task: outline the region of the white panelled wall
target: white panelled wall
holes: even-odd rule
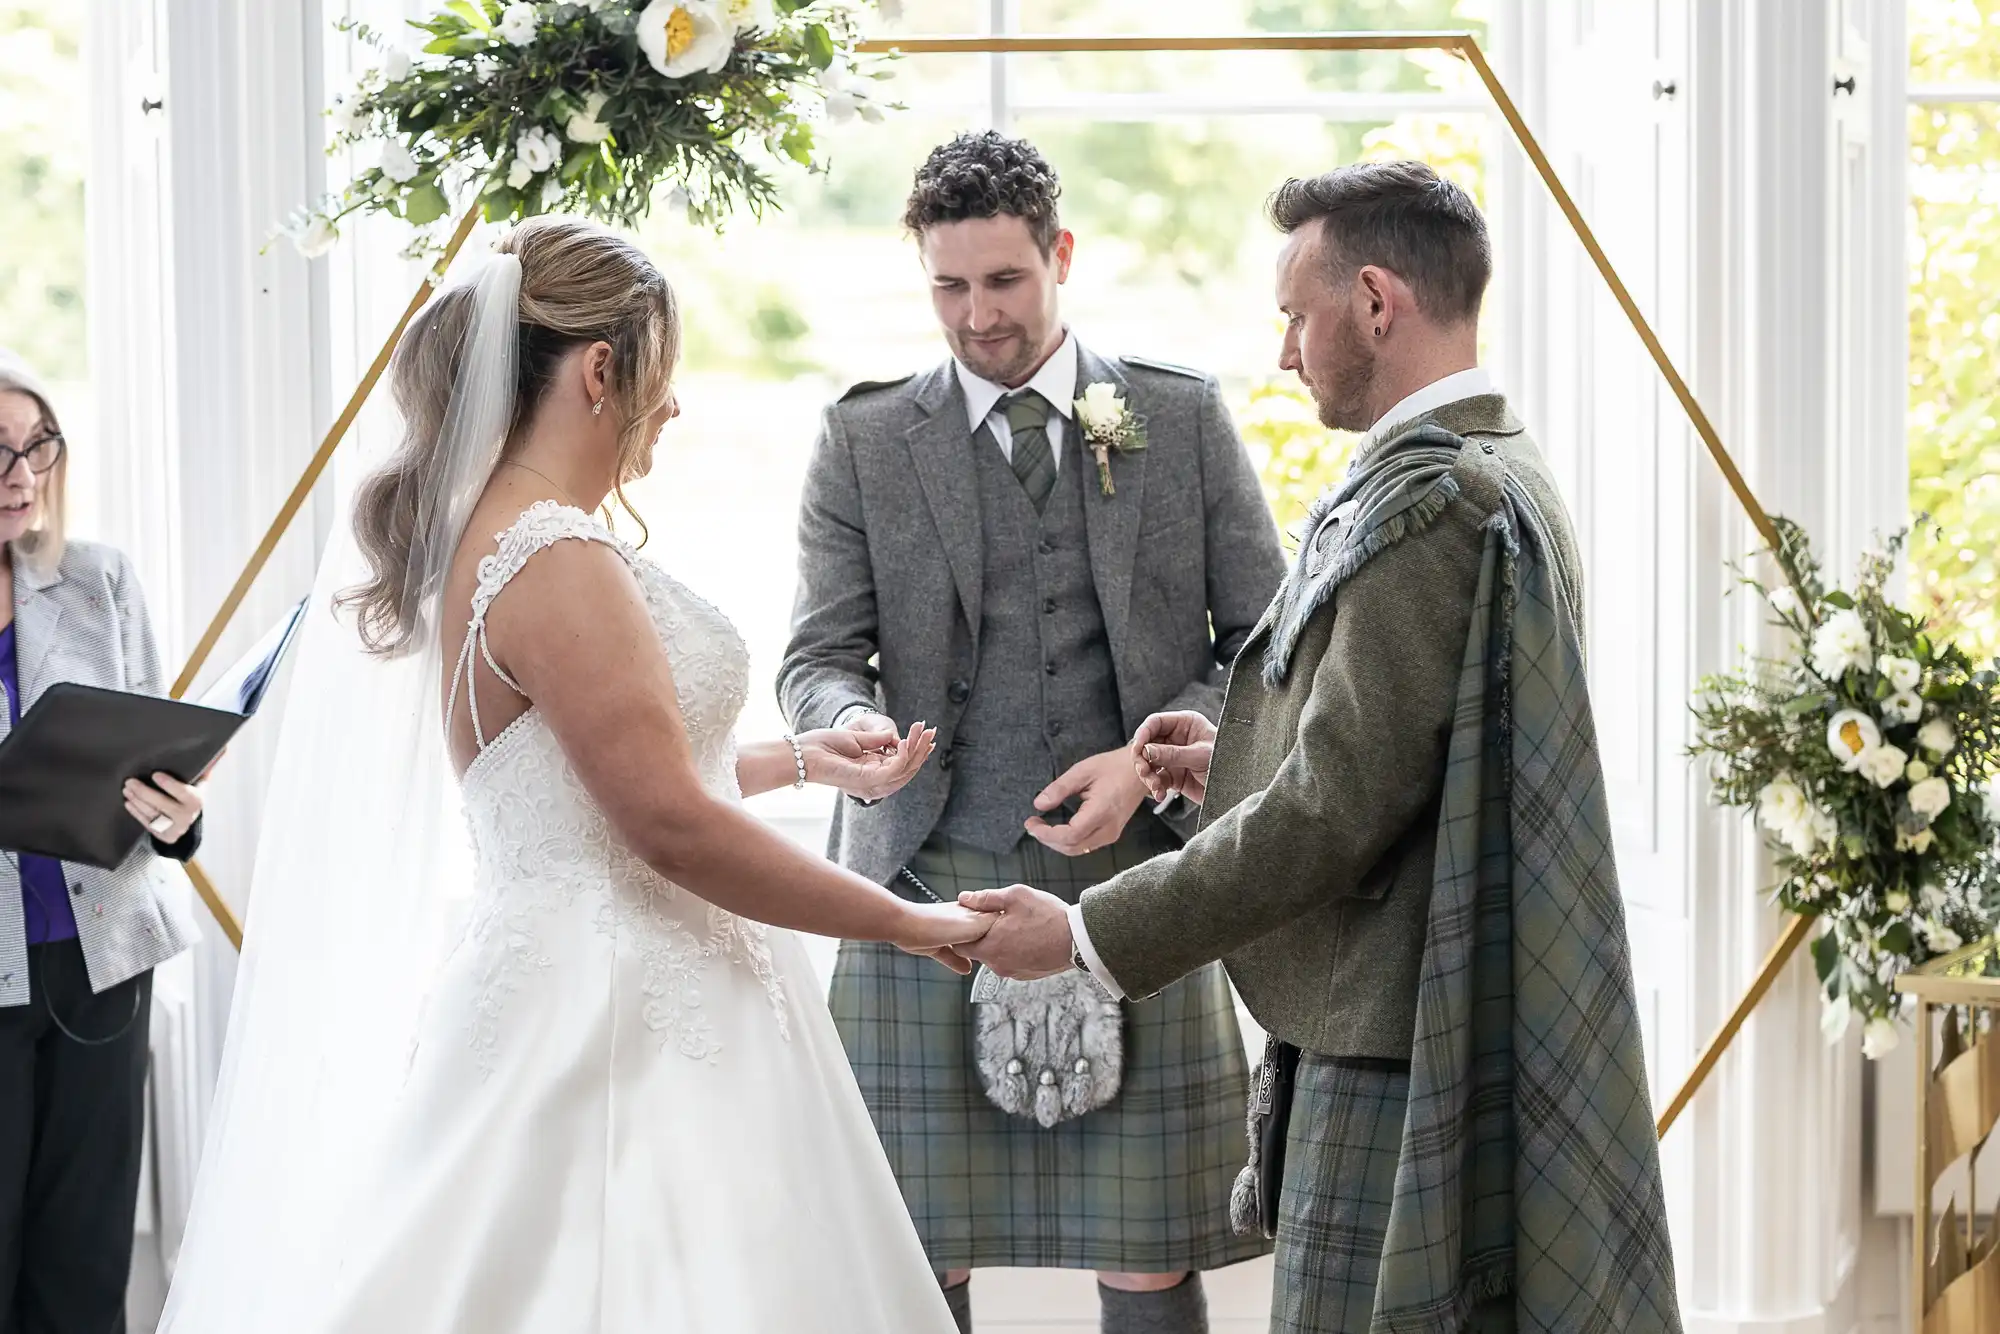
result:
[[[1844,571],[1871,535],[1904,523],[1902,0],[1494,0],[1495,61],[1561,175],[1766,505],[1809,525],[1830,565]],[[99,511],[145,571],[168,660],[179,664],[418,279],[390,223],[363,224],[324,262],[307,264],[284,243],[260,252],[273,223],[345,169],[322,158],[319,107],[354,76],[352,44],[328,26],[343,15],[386,28],[428,5],[405,0],[93,0],[92,349],[111,466]],[[1759,890],[1768,868],[1741,823],[1708,809],[1686,747],[1690,689],[1763,632],[1725,567],[1755,536],[1521,153],[1499,150],[1492,179],[1501,279],[1513,292],[1494,331],[1497,375],[1553,458],[1586,547],[1593,678],[1656,1102],[1663,1102],[1762,959],[1778,925]],[[1843,1334],[1900,1328],[1899,1225],[1876,1218],[1865,1188],[1864,1074],[1855,1045],[1825,1046],[1809,968],[1781,981],[1664,1147],[1688,1328],[1706,1334]],[[162,1216],[150,1220],[169,1254],[223,1030],[233,960],[214,930],[193,960],[163,978],[157,1076],[173,1095],[154,1147]],[[214,782],[206,862],[239,909],[252,872],[259,792],[276,726],[249,729]],[[224,662],[307,586],[331,506],[322,487],[217,653]],[[360,426],[365,438],[392,428],[380,393]]]

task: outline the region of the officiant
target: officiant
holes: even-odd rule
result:
[[[124,784],[125,808],[148,835],[119,868],[108,870],[0,851],[0,1330],[122,1331],[143,1137],[152,968],[186,949],[194,935],[160,859],[187,860],[200,842],[201,796],[197,788],[161,774]],[[67,447],[47,384],[16,354],[0,348],[0,692],[0,739],[47,688],[61,681],[154,695],[163,693],[161,669],[143,596],[128,559],[114,548],[63,538]]]

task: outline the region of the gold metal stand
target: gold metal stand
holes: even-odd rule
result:
[[[1910,1327],[1914,1334],[1989,1334],[2000,1327],[2000,1223],[1980,1230],[1977,1158],[2000,1121],[2000,1031],[1993,1026],[2000,1013],[2000,938],[1990,938],[1905,973],[1897,982],[1897,991],[1915,998],[1917,1057],[1916,1135]],[[1963,1218],[1955,1192],[1940,1219],[1935,1212],[1935,1189],[1942,1176],[1962,1159],[1966,1164]]]
[[[1053,54],[1095,52],[1256,51],[1330,52],[1439,50],[1456,54],[1472,67],[1674,395],[1750,521],[1767,545],[1776,550],[1780,540],[1770,517],[1756,499],[1710,421],[1604,251],[1470,32],[1366,32],[1197,36],[941,36],[872,40],[859,44],[865,54]],[[476,224],[477,206],[464,215],[435,269],[428,275],[326,436],[181,671],[172,692],[177,698],[190,686],[382,374],[405,327],[435,287]],[[1810,921],[1794,917],[1725,1024],[1708,1045],[1659,1120],[1658,1131],[1663,1134],[1697,1092],[1747,1018],[1808,934]],[[242,932],[229,908],[195,863],[189,862],[188,873],[226,935],[240,948]]]

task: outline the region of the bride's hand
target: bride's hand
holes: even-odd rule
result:
[[[919,722],[912,726],[907,737],[900,737],[893,726],[826,729],[804,733],[797,737],[805,758],[807,781],[839,788],[848,795],[866,801],[878,801],[897,792],[915,776],[934,748],[936,731]]]
[[[958,948],[971,943],[984,936],[998,918],[997,914],[973,912],[953,904],[910,904],[908,913],[895,944],[905,952],[931,957],[960,974],[970,974],[973,965]]]

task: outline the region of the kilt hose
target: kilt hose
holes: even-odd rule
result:
[[[1212,1269],[1264,1254],[1269,1243],[1232,1234],[1227,1211],[1231,1186],[1246,1157],[1243,1123],[1248,1067],[1230,988],[1220,965],[1211,964],[1149,999],[1125,1004],[1125,1063],[1121,1091],[1109,1105],[1049,1128],[1002,1111],[988,1100],[975,1065],[970,979],[885,944],[847,941],[841,946],[829,996],[833,1017],[928,1256],[938,1270],[992,1267],[1038,1267],[1157,1273]],[[1004,856],[933,835],[908,865],[942,900],[966,890],[1026,883],[1073,902],[1089,887],[1176,845],[1166,828],[1141,816],[1118,843],[1069,859],[1026,837]]]

